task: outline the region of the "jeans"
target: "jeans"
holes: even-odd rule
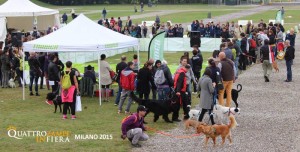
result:
[[[237,79],[238,75],[238,68],[239,70],[238,66],[239,62],[239,57],[236,57],[235,61],[234,62],[236,70],[235,76]]]
[[[30,72],[30,78],[29,91],[32,92],[32,87],[34,82],[35,84],[35,92],[38,93],[38,82],[39,76],[35,73],[37,72],[31,71]]]
[[[201,74],[201,68],[200,71],[193,71],[195,77],[198,82]],[[198,84],[194,83],[194,81],[191,81],[191,83],[193,83],[194,92],[197,92],[197,85]]]
[[[115,104],[119,104],[121,94],[122,90],[121,84],[119,82],[118,85],[118,92],[116,97]]]
[[[9,71],[4,70],[0,71],[2,72],[2,87],[8,87],[9,75]]]
[[[291,67],[292,67],[293,60],[288,60],[290,61],[286,61],[287,73],[287,79],[288,81],[292,81],[292,71]]]
[[[231,94],[233,83],[233,81],[223,81],[224,88],[223,90],[219,90],[219,104],[223,106],[224,106],[224,92],[226,91],[226,96],[227,94],[226,101],[226,105],[225,105],[226,107],[230,107],[231,105],[232,98]]]
[[[119,104],[118,109],[119,110],[121,111],[122,109],[123,103],[124,105],[125,100],[127,97],[128,95],[129,97],[128,101],[125,111],[128,112],[129,112],[132,101],[132,98],[130,97],[130,93],[133,91],[129,90],[122,89],[122,91]]]
[[[157,90],[158,96],[158,100],[167,100],[168,98],[168,96],[170,92],[170,87],[166,87],[168,88],[158,88]]]

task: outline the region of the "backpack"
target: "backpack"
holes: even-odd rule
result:
[[[155,74],[154,79],[155,84],[162,85],[164,83],[165,83],[166,80],[163,69],[158,69]]]
[[[256,44],[255,40],[251,39],[250,40],[250,47],[252,48],[256,48],[257,47]]]
[[[71,83],[70,75],[71,71],[67,74],[65,71],[62,79],[62,84],[61,85],[63,90],[66,90],[70,88],[72,84]]]
[[[122,124],[129,119],[132,115],[130,115],[128,116],[124,118],[123,118],[121,122]],[[137,118],[134,114],[135,118],[134,123],[138,122],[137,121]]]

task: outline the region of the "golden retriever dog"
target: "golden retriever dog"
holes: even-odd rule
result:
[[[191,128],[189,127],[192,127],[196,129],[198,125],[208,125],[206,123],[197,121],[195,120],[188,119],[188,121],[187,119],[184,123],[186,132],[187,131]]]
[[[196,131],[197,129],[197,133],[204,133],[206,135],[205,146],[206,148],[209,138],[213,138],[212,139],[215,147],[216,145],[216,137],[221,136],[222,138],[222,144],[223,146],[227,137],[231,145],[232,143],[231,133],[231,129],[232,129],[236,127],[236,122],[234,117],[232,116],[229,117],[230,121],[230,124],[226,125],[214,125],[210,126],[206,125],[207,126],[198,124]]]

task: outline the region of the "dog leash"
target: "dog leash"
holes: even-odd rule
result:
[[[188,136],[188,135],[177,136],[167,133],[166,133],[162,131],[160,131],[154,128],[148,127],[147,126],[147,130],[155,132],[155,133],[170,137],[175,138],[182,139],[186,139],[200,136],[202,134],[193,134]]]

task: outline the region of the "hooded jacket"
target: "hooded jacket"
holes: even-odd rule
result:
[[[135,79],[135,75],[133,71],[128,67],[126,68],[121,72],[120,83],[121,83],[121,87],[126,90],[129,90],[133,91],[135,87],[134,84]]]

